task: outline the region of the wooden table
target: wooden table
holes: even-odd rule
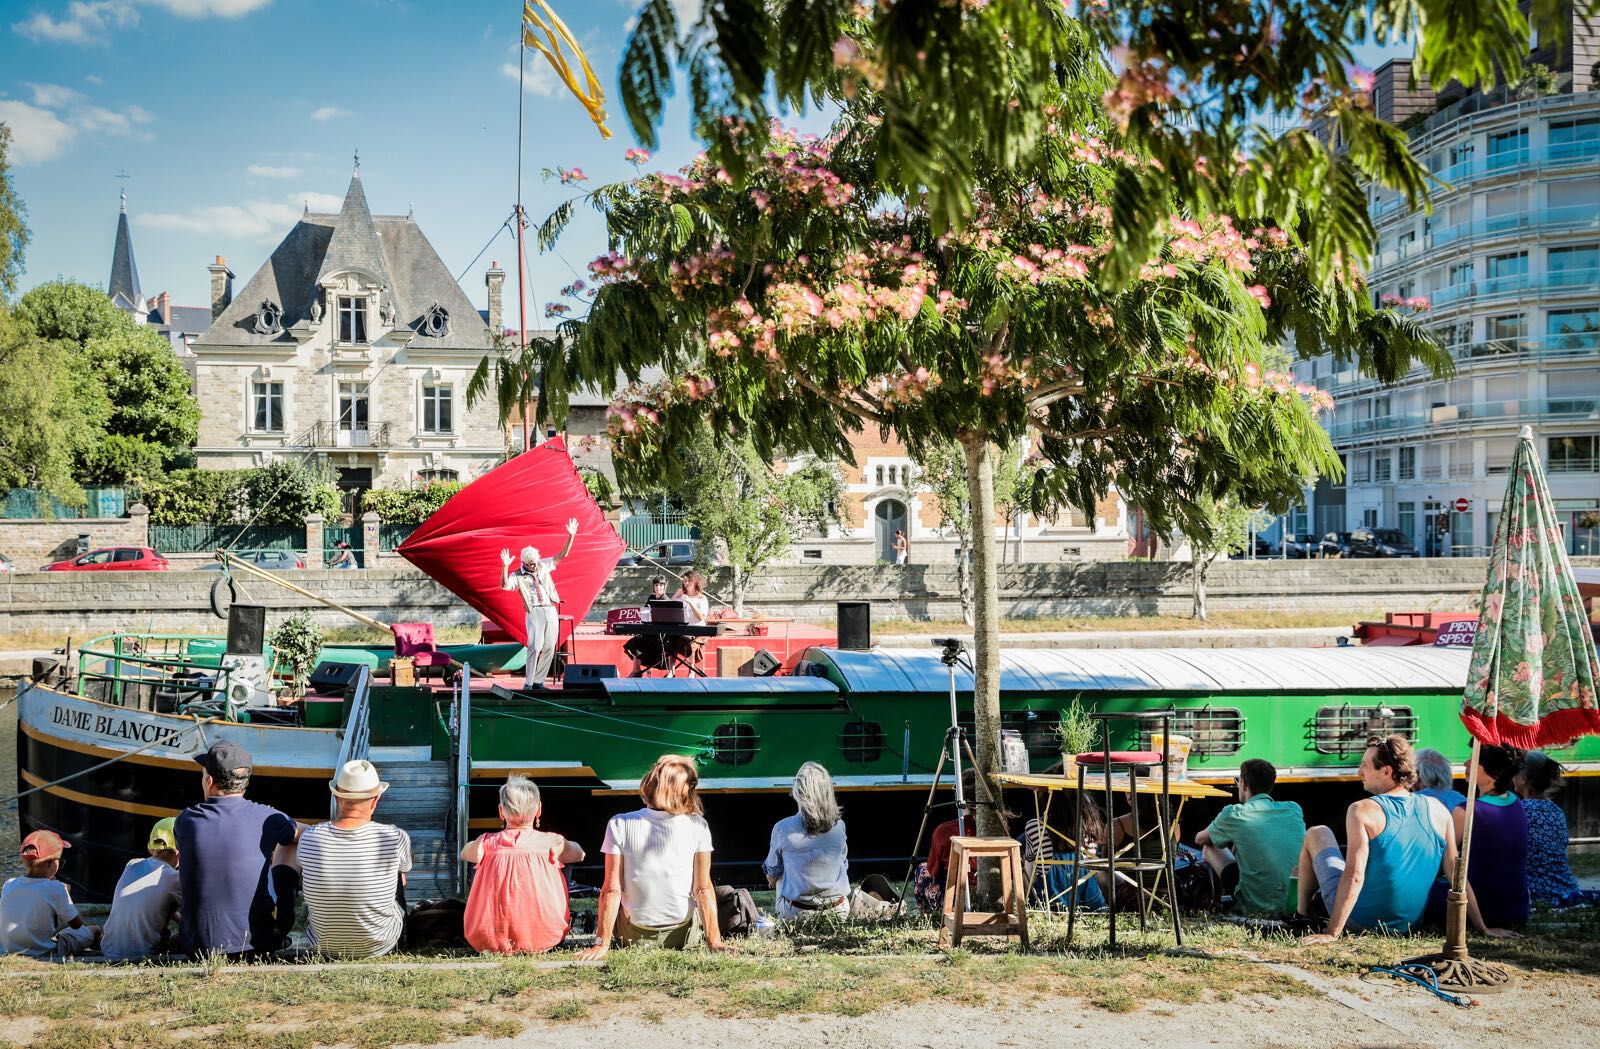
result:
[[[1047,834],[1052,834],[1063,841],[1076,854],[1078,845],[1069,835],[1050,826],[1048,821],[1052,801],[1058,792],[1079,790],[1077,776],[1040,774],[998,773],[993,778],[1004,787],[1019,787],[1029,789],[1033,796],[1037,820],[1041,829],[1035,854],[1032,858],[1033,870],[1055,865],[1072,866],[1072,860],[1044,858],[1043,847]],[[1171,822],[1172,827],[1180,825],[1184,807],[1191,798],[1230,798],[1229,792],[1192,780],[1169,780],[1168,794],[1178,801]],[[1157,776],[1135,777],[1133,790],[1137,794],[1161,795],[1161,781]],[[1087,768],[1083,787],[1086,791],[1105,792],[1107,788],[1103,772]],[[1094,874],[1090,871],[1080,871],[1081,875],[1071,888],[1045,900],[1047,907],[1059,897],[1064,897]],[[1120,792],[1128,790],[1128,782],[1113,780],[1109,789]],[[1156,902],[1164,904],[1157,892],[1138,886]],[[1117,876],[1130,884],[1140,885],[1125,873],[1118,872]],[[1120,855],[1135,847],[1137,842],[1129,842],[1116,854]],[[1144,831],[1144,836],[1160,831],[1157,826]],[[1114,828],[1107,826],[1108,844]]]

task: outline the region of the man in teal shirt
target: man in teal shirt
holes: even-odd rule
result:
[[[1226,806],[1208,827],[1198,833],[1196,841],[1203,847],[1205,858],[1222,883],[1225,892],[1231,892],[1235,911],[1267,916],[1284,912],[1289,880],[1295,869],[1306,831],[1301,806],[1292,802],[1278,802],[1269,795],[1277,780],[1274,765],[1262,759],[1250,759],[1242,763],[1236,783],[1240,803]]]

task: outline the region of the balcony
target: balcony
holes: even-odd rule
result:
[[[1433,231],[1424,239],[1381,253],[1374,258],[1371,274],[1374,281],[1381,279],[1386,271],[1417,258],[1431,251],[1453,246],[1466,249],[1478,240],[1515,235],[1519,240],[1527,240],[1526,233],[1535,231],[1567,233],[1600,232],[1600,205],[1572,205],[1532,209],[1461,223]]]
[[[365,427],[354,427],[318,421],[295,444],[300,447],[317,450],[338,449],[391,448],[391,424],[387,422],[372,423]]]
[[[1537,292],[1558,294],[1589,291],[1600,289],[1600,266],[1527,274],[1517,274],[1463,282],[1438,289],[1429,296],[1432,306],[1439,309],[1469,300],[1486,299]]]
[[[1600,459],[1592,458],[1567,457],[1563,458],[1549,458],[1547,469],[1550,474],[1593,474],[1600,473]]]
[[[1334,442],[1364,442],[1422,432],[1437,433],[1444,429],[1476,424],[1491,426],[1498,424],[1514,425],[1542,420],[1589,421],[1600,423],[1600,400],[1585,398],[1563,398],[1498,401],[1450,405],[1422,411],[1362,420],[1336,421],[1325,428]]]
[[[1543,339],[1517,338],[1496,339],[1447,347],[1459,370],[1470,370],[1477,362],[1495,366],[1534,361],[1558,361],[1600,356],[1600,331],[1549,336]],[[1337,397],[1362,388],[1377,388],[1383,384],[1353,368],[1346,369],[1317,379],[1316,383]],[[1403,382],[1412,379],[1425,380],[1430,377],[1419,365]]]

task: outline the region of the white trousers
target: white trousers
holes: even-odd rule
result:
[[[557,609],[553,606],[537,606],[527,611],[525,621],[527,636],[527,658],[525,666],[525,687],[531,689],[542,684],[549,674],[557,646],[559,627]]]

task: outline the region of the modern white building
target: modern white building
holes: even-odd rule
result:
[[[1333,393],[1337,407],[1325,423],[1347,470],[1342,484],[1319,483],[1292,524],[1296,533],[1320,535],[1364,526],[1400,529],[1425,554],[1482,555],[1493,538],[1515,441],[1522,426],[1532,426],[1572,553],[1600,553],[1600,97],[1587,62],[1572,63],[1557,71],[1557,93],[1529,98],[1507,89],[1493,94],[1434,93],[1409,83],[1409,63],[1391,63],[1378,71],[1374,100],[1382,114],[1410,126],[1413,151],[1445,185],[1434,192],[1432,213],[1411,212],[1395,193],[1374,188],[1370,202],[1378,237],[1369,287],[1376,298],[1428,299],[1425,317],[1455,361],[1455,375],[1436,380],[1419,369],[1396,386],[1384,387],[1324,358],[1298,364],[1299,377]],[[1585,41],[1595,38],[1579,19],[1573,29]]]

